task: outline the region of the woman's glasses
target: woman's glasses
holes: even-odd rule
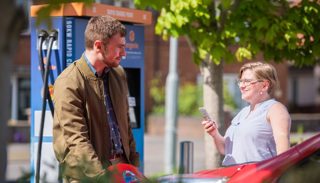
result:
[[[241,79],[237,81],[238,86],[242,85],[247,86],[254,84],[258,82],[262,82],[263,80],[248,79]]]

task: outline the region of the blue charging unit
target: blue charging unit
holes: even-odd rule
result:
[[[39,32],[42,30],[49,32],[53,29],[57,31],[57,38],[54,42],[51,48],[51,57],[43,59],[45,65],[50,58],[50,72],[48,82],[49,92],[52,92],[52,87],[56,78],[67,66],[80,57],[84,51],[84,31],[90,16],[99,15],[90,13],[90,15],[76,16],[65,15],[52,17],[52,29],[50,30],[44,25],[36,26],[36,17],[32,16],[30,20],[31,26],[31,105],[31,170],[35,172],[37,164],[40,126],[41,121],[43,93],[44,87],[41,71],[39,53],[40,44],[39,43]],[[143,172],[144,148],[144,80],[144,26],[135,22],[130,22],[127,18],[114,16],[120,20],[127,27],[126,46],[126,57],[122,59],[121,64],[127,73],[129,92],[130,120],[136,144],[136,148],[140,155],[140,165],[139,169]],[[47,104],[44,121],[41,156],[40,177],[49,182],[58,182],[59,168],[57,160],[55,158],[52,145],[52,115]],[[106,12],[114,13],[116,11],[127,12],[139,15],[148,16],[148,19],[151,19],[151,13],[143,11],[133,10],[122,8],[118,10],[113,7],[105,5],[95,4],[92,7],[96,6],[101,9],[106,9]],[[48,52],[48,41],[46,40],[42,45],[44,58]],[[35,183],[35,176],[33,176],[30,181]],[[109,8],[113,11],[108,11]]]

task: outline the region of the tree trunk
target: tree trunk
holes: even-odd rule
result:
[[[214,121],[218,123],[219,127],[219,130],[224,129],[223,102],[223,66],[222,62],[218,65],[214,64],[211,60],[208,60],[203,62],[201,66],[201,71],[203,78],[203,96],[204,106],[208,111],[209,114]],[[211,136],[205,133],[205,146],[206,168],[209,169],[219,167],[221,164],[221,156],[218,151]],[[222,135],[225,132],[220,131]]]
[[[8,130],[7,124],[10,114],[10,87],[11,67],[13,60],[20,33],[27,25],[27,19],[24,13],[22,8],[17,8],[15,1],[9,0],[2,0],[0,3],[0,17],[2,17],[0,20],[0,70],[0,99],[1,103],[0,114],[0,121],[1,125],[0,132],[0,182],[5,182],[6,171],[7,161],[7,128]]]

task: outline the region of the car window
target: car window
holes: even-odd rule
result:
[[[319,150],[315,152],[315,153],[308,157],[304,159],[297,164],[288,169],[278,180],[277,183],[303,183],[301,182],[312,183],[319,182],[320,178],[320,150]]]

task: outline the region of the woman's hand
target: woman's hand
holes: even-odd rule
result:
[[[213,137],[215,137],[218,132],[218,128],[217,124],[213,121],[209,120],[211,121],[207,121],[205,120],[203,121],[202,122],[203,127],[204,125],[204,130],[210,135]]]
[[[203,120],[202,123],[203,126],[205,131],[213,138],[213,142],[214,142],[219,152],[223,155],[225,154],[225,142],[224,137],[222,137],[218,130],[218,126],[217,123],[211,120]]]

